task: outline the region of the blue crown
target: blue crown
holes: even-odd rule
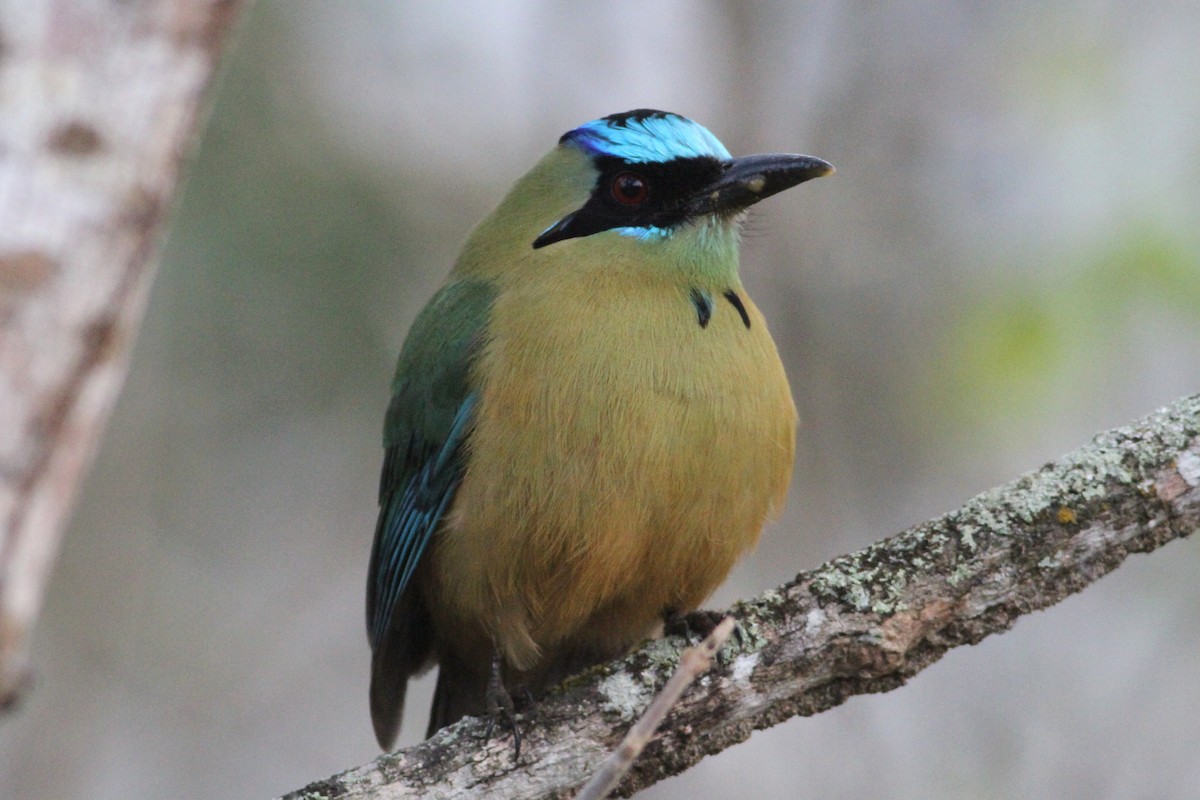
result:
[[[630,163],[668,162],[675,159],[704,157],[726,160],[732,157],[721,142],[707,129],[689,119],[673,113],[647,109],[640,109],[596,119],[568,132],[561,137],[560,142],[573,144],[594,155],[615,157]]]

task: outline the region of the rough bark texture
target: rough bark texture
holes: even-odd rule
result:
[[[834,707],[852,695],[893,690],[950,649],[1009,629],[1020,615],[1052,605],[1116,568],[1130,553],[1147,552],[1200,528],[1200,395],[1184,399],[1128,427],[1100,434],[1087,446],[1012,483],[980,495],[956,511],[831,562],[731,611],[740,620],[743,642],[726,648],[724,660],[697,682],[672,713],[618,791],[626,796],[747,738],[753,730]],[[571,796],[616,745],[631,722],[672,672],[682,642],[669,639],[648,643],[625,658],[574,679],[521,717],[525,738],[519,763],[514,765],[509,737],[483,740],[484,724],[468,718],[424,743],[288,794],[287,799],[450,797],[562,798]]]
[[[178,183],[183,152],[198,121],[201,98],[212,77],[222,42],[241,5],[240,0],[43,0],[0,0],[0,503],[0,707],[11,705],[26,673],[26,644],[79,480],[92,455],[126,372],[130,347],[148,295],[157,235]]]

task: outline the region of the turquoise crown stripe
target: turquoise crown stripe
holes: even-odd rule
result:
[[[713,157],[723,161],[731,158],[729,151],[708,129],[689,119],[669,112],[651,111],[641,111],[597,119],[580,126],[564,135],[562,141],[571,143],[592,154],[619,158],[630,163],[666,162],[679,158]]]

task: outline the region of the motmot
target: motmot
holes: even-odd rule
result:
[[[539,694],[577,670],[611,659],[699,607],[782,507],[792,471],[797,419],[789,384],[765,320],[738,279],[739,231],[750,205],[834,169],[821,159],[788,153],[734,157],[708,129],[676,113],[640,109],[596,119],[566,132],[469,235],[446,281],[415,319],[401,349],[385,419],[378,516],[367,581],[366,615],[371,654],[370,710],[379,745],[389,751],[398,733],[408,680],[436,663],[439,668],[427,736],[465,716],[511,710],[510,689]]]

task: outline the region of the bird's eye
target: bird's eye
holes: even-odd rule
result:
[[[632,172],[622,172],[615,176],[611,185],[611,193],[614,199],[625,205],[637,205],[643,202],[647,198],[649,191],[648,183],[642,176]]]

